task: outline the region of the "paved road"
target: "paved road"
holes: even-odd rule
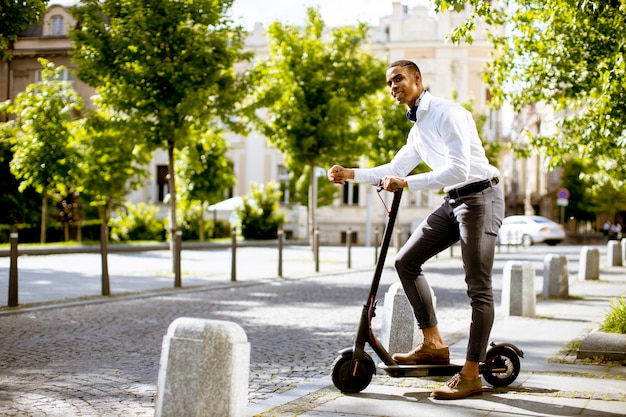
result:
[[[182,316],[233,321],[242,326],[251,344],[250,390],[249,403],[254,404],[328,375],[337,351],[350,345],[358,318],[369,287],[371,271],[349,271],[344,268],[343,273],[332,272],[258,281],[246,279],[236,283],[222,282],[195,288],[165,291],[148,296],[123,298],[102,303],[90,303],[62,308],[26,310],[16,314],[0,314],[0,330],[3,336],[0,342],[0,416],[154,416],[155,393],[162,339],[170,322]],[[445,257],[432,261],[428,267],[429,279],[437,295],[439,317],[449,337],[468,326],[469,309],[459,260]],[[498,255],[494,284],[499,305],[502,267],[508,259],[530,259],[540,272],[547,247],[538,247],[519,252],[504,252]],[[247,265],[256,265],[257,273],[267,255],[259,248],[247,253]],[[372,263],[372,253],[365,251],[353,259],[362,269]],[[379,299],[396,277],[389,267],[384,273]],[[559,251],[575,258],[580,248],[563,246]],[[55,282],[63,282],[63,277],[55,276]]]

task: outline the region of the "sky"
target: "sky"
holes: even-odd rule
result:
[[[247,30],[251,30],[256,22],[261,22],[266,27],[275,20],[288,24],[301,25],[305,22],[306,8],[318,6],[322,17],[326,25],[332,27],[355,24],[359,21],[374,25],[378,24],[381,17],[391,15],[393,1],[399,1],[410,8],[419,5],[428,5],[428,0],[234,0],[231,10],[231,15],[237,22],[242,24]],[[50,0],[49,4],[59,4],[67,6],[75,4],[78,0]]]
[[[241,18],[241,22],[249,31],[253,27],[255,22],[262,22],[266,27],[272,22],[277,20],[283,23],[298,25],[304,24],[307,8],[318,6],[325,24],[331,27],[355,24],[360,21],[374,25],[379,23],[380,18],[391,14],[393,0],[235,0],[231,9],[232,17],[236,19]],[[428,5],[428,0],[397,0],[409,8],[419,5]]]

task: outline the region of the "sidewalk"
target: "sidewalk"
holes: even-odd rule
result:
[[[576,346],[593,330],[597,328],[608,308],[610,298],[626,294],[626,270],[620,266],[603,270],[599,281],[570,282],[570,299],[538,301],[535,318],[497,316],[492,333],[492,340],[499,342],[512,342],[524,351],[520,375],[510,387],[493,388],[483,383],[484,395],[455,401],[441,401],[430,398],[430,390],[444,383],[447,378],[391,378],[379,370],[368,387],[360,394],[342,394],[333,386],[330,376],[258,404],[248,405],[248,415],[261,417],[280,416],[390,416],[399,417],[420,415],[441,417],[474,416],[626,416],[626,366],[618,362],[600,362],[576,360]],[[463,358],[467,339],[462,335],[450,345],[452,358]],[[459,334],[467,333],[464,329],[460,329]]]

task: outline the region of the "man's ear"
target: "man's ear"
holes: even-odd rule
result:
[[[416,85],[419,85],[421,82],[421,78],[420,73],[416,71],[414,74],[414,78]]]

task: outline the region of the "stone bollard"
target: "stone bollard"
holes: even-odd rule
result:
[[[600,254],[598,249],[587,246],[585,246],[581,249],[578,276],[579,280],[598,280],[600,270],[599,266],[600,258]]]
[[[501,301],[504,314],[513,316],[534,317],[536,304],[536,294],[534,286],[535,272],[531,262],[508,261],[505,265],[503,273],[502,302]]]
[[[247,403],[250,348],[246,334],[240,326],[232,322],[190,318],[178,318],[171,323],[163,340],[162,353],[157,386],[156,417],[245,417]]]
[[[399,352],[403,353],[413,350],[422,340],[422,334],[417,325],[413,310],[403,289],[400,282],[396,282],[389,287],[385,295],[384,302],[384,313],[380,340],[382,344],[388,351],[392,355]],[[433,301],[433,305],[436,309],[436,298],[431,288],[431,294]]]
[[[622,256],[621,258],[623,263],[625,263],[626,261],[626,238],[622,238],[620,241]]]
[[[544,258],[543,287],[543,299],[556,298],[567,298],[569,295],[569,287],[568,264],[566,256],[553,254],[549,254]]]
[[[610,240],[607,245],[607,259],[610,266],[623,266],[622,257],[621,246],[621,242],[616,240]]]

